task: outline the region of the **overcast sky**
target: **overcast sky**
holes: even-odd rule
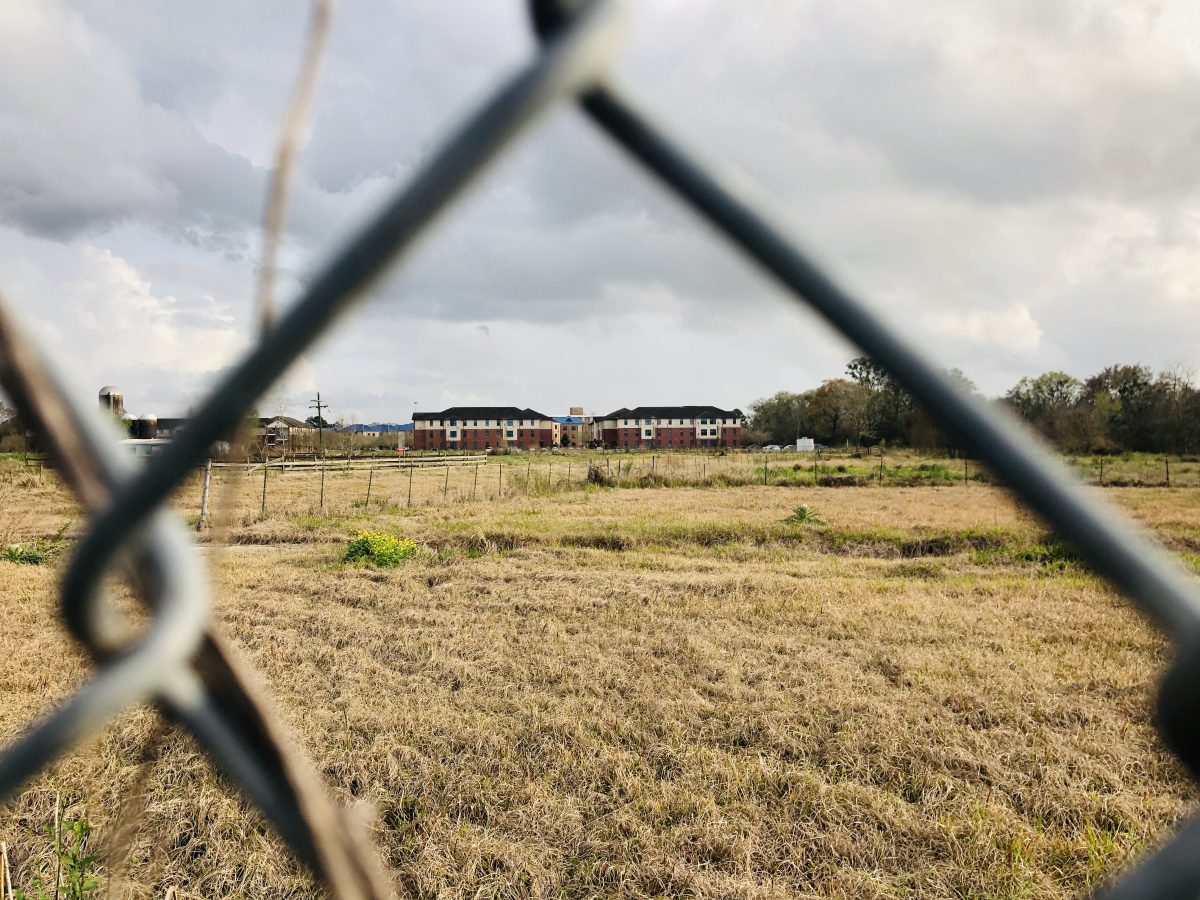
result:
[[[1000,394],[1020,376],[1059,368],[1083,377],[1112,362],[1142,362],[1157,368],[1200,364],[1200,5],[1190,2],[977,2],[638,0],[615,73],[667,125],[729,171],[758,183],[802,243],[847,284],[949,366],[961,367],[987,394]],[[181,415],[249,344],[254,330],[253,284],[267,171],[306,27],[307,9],[297,0],[164,4],[147,0],[0,0],[0,286],[90,398],[103,383],[122,386],[131,412]],[[525,135],[356,312],[298,364],[261,410],[301,414],[317,388],[344,421],[406,420],[413,410],[460,404],[518,404],[558,415],[574,404],[601,413],[622,405],[696,403],[742,406],[780,389],[803,390],[840,374],[854,350],[748,266],[569,108],[561,108]],[[366,212],[404,182],[450,128],[535,50],[522,1],[341,2],[293,197],[279,294],[286,303]]]

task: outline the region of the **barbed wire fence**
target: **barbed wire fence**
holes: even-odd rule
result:
[[[531,12],[541,51],[459,127],[417,175],[350,239],[212,393],[164,452],[138,467],[122,453],[99,412],[76,403],[35,341],[17,323],[10,301],[0,297],[0,384],[53,456],[91,520],[64,575],[60,611],[72,635],[90,652],[98,668],[88,683],[0,753],[0,797],[10,797],[37,772],[131,705],[149,701],[192,733],[217,765],[265,815],[295,854],[336,898],[380,898],[393,891],[365,838],[330,799],[312,768],[288,740],[255,676],[209,627],[209,584],[189,531],[164,507],[172,491],[204,461],[213,443],[233,434],[256,400],[425,233],[438,215],[548,108],[573,99],[597,127],[675,193],[731,244],[890,371],[986,464],[1173,640],[1177,656],[1158,693],[1158,723],[1166,740],[1194,775],[1200,771],[1200,598],[1194,580],[1143,532],[1079,484],[1026,428],[967,394],[877,316],[823,273],[771,217],[765,200],[725,180],[613,83],[606,69],[619,46],[622,16],[614,0],[531,0]],[[1200,820],[1196,818],[1102,894],[1109,898],[1192,896],[1200,889]],[[103,576],[119,566],[152,616],[139,635],[98,590]]]

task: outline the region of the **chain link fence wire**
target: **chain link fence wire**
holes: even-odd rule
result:
[[[280,726],[254,675],[209,628],[209,585],[188,531],[164,506],[168,496],[206,458],[213,443],[233,433],[254,402],[427,230],[435,218],[539,115],[562,100],[576,99],[585,115],[618,146],[671,188],[722,236],[897,377],[916,398],[1174,641],[1177,657],[1159,692],[1158,724],[1169,744],[1194,774],[1200,771],[1200,719],[1196,695],[1200,682],[1200,601],[1194,580],[1139,528],[1082,486],[1027,428],[966,393],[873,312],[829,278],[772,219],[766,200],[718,176],[719,170],[672,136],[605,73],[619,43],[621,15],[615,0],[531,0],[531,12],[541,51],[462,124],[425,166],[314,278],[299,299],[217,387],[175,439],[140,469],[122,455],[99,411],[76,404],[4,299],[0,297],[0,384],[58,462],[64,478],[92,518],[62,581],[61,608],[65,623],[98,664],[91,681],[0,753],[0,798],[10,797],[33,775],[130,705],[152,700],[167,717],[185,725],[220,768],[260,809],[296,855],[336,898],[378,898],[392,893],[366,838],[354,829]],[[1195,820],[1101,895],[1110,898],[1195,896],[1200,890],[1200,820]],[[152,614],[150,626],[136,636],[98,588],[104,576],[119,568]]]

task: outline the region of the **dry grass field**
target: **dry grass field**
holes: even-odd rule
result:
[[[1164,641],[1000,491],[983,485],[906,488],[774,486],[587,489],[439,503],[433,472],[412,508],[404,504],[401,473],[385,473],[369,507],[359,502],[362,476],[330,477],[327,515],[312,512],[311,478],[280,476],[267,517],[259,521],[252,477],[224,539],[201,548],[216,570],[216,620],[260,670],[284,717],[340,799],[360,808],[400,890],[423,897],[1062,897],[1085,891],[1160,839],[1196,806],[1197,792],[1161,745],[1151,724],[1151,696],[1168,649]],[[97,741],[54,765],[0,815],[19,884],[51,866],[45,826],[61,791],[69,817],[87,816],[96,846],[110,849],[140,779],[149,789],[127,860],[109,858],[101,877],[114,896],[307,897],[318,893],[254,812],[229,792],[186,737],[167,732],[152,766],[142,765],[157,717],[140,709],[117,720]],[[0,636],[0,732],[11,734],[84,677],[84,663],[55,621],[55,560],[36,565],[0,561],[7,624]],[[52,537],[78,515],[52,478],[13,469],[0,484],[0,545]],[[1106,493],[1193,564],[1200,558],[1200,490],[1142,488]],[[347,540],[364,527],[417,540],[418,556],[389,570],[341,563]],[[828,525],[784,524],[798,503],[817,508]],[[178,498],[180,512],[194,516],[198,486]]]

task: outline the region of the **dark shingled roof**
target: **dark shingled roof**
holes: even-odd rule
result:
[[[633,408],[622,408],[608,414],[602,419],[683,418],[745,418],[740,409],[726,410],[711,405],[692,405],[690,406],[641,406]]]
[[[267,418],[259,418],[260,426],[265,426],[273,422],[280,422],[285,424],[290,428],[315,430],[315,426],[306,422],[287,416],[280,415]]]
[[[455,419],[459,420],[524,419],[550,420],[549,416],[528,408],[524,409],[504,406],[496,407],[451,407],[440,412],[418,412],[413,415],[414,421],[423,420],[436,420]]]

